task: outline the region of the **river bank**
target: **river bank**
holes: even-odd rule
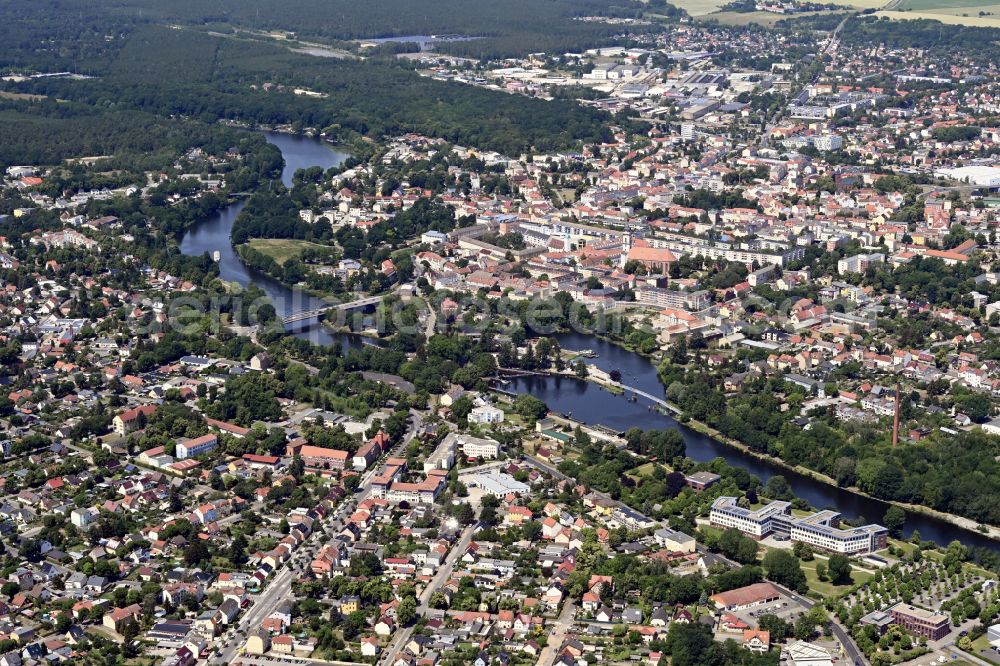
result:
[[[270,276],[245,265],[231,242],[231,230],[236,218],[246,204],[246,199],[238,199],[234,203],[203,219],[187,230],[180,244],[181,252],[186,255],[197,256],[219,252],[219,278],[227,283],[235,283],[244,288],[253,283],[263,291],[281,318],[301,312],[328,306],[326,302],[301,289],[291,288]],[[346,153],[338,152],[310,138],[282,133],[270,133],[266,135],[268,141],[278,147],[285,159],[280,178],[286,186],[290,186],[295,172],[300,169],[316,166],[326,169],[340,165],[350,156]],[[323,346],[332,344],[340,339],[321,327],[316,326],[294,332],[298,337]]]
[[[586,415],[587,420],[621,432],[635,426],[647,429],[677,428],[684,437],[689,457],[699,462],[707,462],[719,456],[733,467],[740,467],[764,481],[778,474],[784,475],[796,496],[819,508],[833,507],[846,517],[880,519],[889,503],[839,487],[808,470],[798,470],[777,459],[763,457],[720,435],[698,429],[708,425],[686,424],[629,400],[595,384],[564,373],[560,376],[519,377],[505,387],[517,392],[534,394],[556,411]],[[195,256],[220,251],[220,279],[245,286],[252,283],[263,290],[281,317],[327,305],[302,290],[292,289],[242,264],[230,241],[230,229],[244,202],[238,201],[189,229],[181,244],[182,253]],[[599,355],[593,364],[606,372],[621,370],[623,382],[651,395],[662,396],[663,390],[653,361],[636,351],[627,351],[619,342],[591,334],[562,333],[553,335],[564,349],[585,349],[594,347]],[[939,515],[923,507],[903,506],[907,513],[904,536],[918,530],[923,538],[944,545],[956,538],[969,545],[1000,550],[997,541],[976,531],[974,523],[956,516]],[[289,184],[296,169],[317,166],[328,168],[342,163],[349,156],[331,150],[325,145],[307,138],[276,134],[267,138],[278,146],[286,159],[281,179]],[[359,338],[334,334],[325,326],[313,326],[292,334],[319,345],[344,344],[363,344]]]
[[[937,510],[929,507],[876,497],[855,486],[845,487],[838,485],[835,479],[815,470],[805,467],[791,464],[778,457],[753,450],[742,442],[727,435],[703,422],[685,418],[680,424],[741,452],[741,453],[837,489],[855,494],[860,497],[896,506],[906,511],[923,515],[947,522],[958,527],[994,540],[1000,545],[1000,527],[982,524],[965,517]],[[594,337],[651,361],[654,357],[640,352],[607,336],[595,335]],[[606,390],[610,390],[607,384],[596,377],[589,376],[584,379],[593,383]],[[664,397],[662,399],[677,415],[683,415],[683,411]],[[629,387],[621,382],[618,386],[627,395]],[[875,521],[881,520],[881,516],[866,516],[867,519]],[[559,376],[568,377],[567,373],[563,373]],[[664,388],[660,385],[661,393]]]
[[[587,381],[563,372],[559,375],[519,377],[512,378],[503,388],[513,393],[529,393],[545,402],[552,411],[584,416],[588,423],[599,424],[621,433],[636,426],[646,429],[678,429],[684,438],[688,456],[697,462],[707,462],[720,457],[730,466],[742,468],[765,482],[772,476],[782,475],[790,485],[793,495],[818,508],[836,510],[847,519],[878,522],[892,504],[906,511],[906,521],[901,531],[903,538],[909,538],[916,530],[921,538],[945,546],[955,538],[970,546],[1000,551],[996,529],[988,535],[979,531],[975,521],[931,509],[882,500],[857,489],[841,488],[833,479],[815,471],[787,464],[783,460],[753,451],[741,443],[724,436],[710,426],[651,410],[648,400],[630,401],[630,390],[625,390],[626,397],[616,396],[598,381]],[[622,383],[652,396],[663,396],[663,390],[653,361],[604,336],[569,332],[551,334],[565,350],[594,349],[596,358],[588,360],[605,372],[620,370]]]
[[[782,467],[799,474],[806,475],[817,481],[855,494],[866,498],[891,504],[908,511],[919,513],[949,522],[958,527],[972,531],[1000,542],[1000,528],[979,523],[975,521],[955,514],[939,511],[929,507],[880,498],[872,495],[855,486],[846,487],[838,485],[835,479],[812,469],[800,466],[794,466],[777,457],[754,451],[741,442],[725,435],[707,424],[689,419],[685,425],[716,439],[749,455]],[[880,518],[868,517],[875,520]],[[980,530],[982,526],[986,531]]]
[[[259,249],[253,247],[252,242],[248,242],[233,246],[242,263],[250,269],[265,275],[290,290],[297,290],[308,294],[316,298],[333,303],[337,303],[341,302],[332,292],[324,291],[313,288],[304,282],[293,284],[267,270],[258,266],[254,266],[252,262],[248,262],[245,256],[245,251],[250,250],[267,255],[267,253]],[[320,247],[333,249],[333,246],[326,246],[315,244]],[[284,265],[275,259],[279,266]],[[269,239],[250,239],[253,240],[271,240]]]
[[[927,507],[878,498],[856,487],[840,487],[833,478],[806,467],[791,465],[782,459],[752,450],[744,444],[699,421],[689,419],[681,423],[686,427],[701,433],[744,454],[835,488],[875,501],[897,506],[907,511],[921,514],[951,523],[957,527],[1000,541],[1000,529],[987,525],[982,525],[973,520]],[[571,370],[560,371],[532,371],[534,375],[589,382],[602,390],[618,396],[628,393],[628,387],[620,384],[610,384],[593,375],[581,378]],[[596,423],[564,415],[563,419],[587,426],[592,426]],[[675,405],[667,404],[679,414],[681,410]],[[868,516],[872,520],[877,521],[881,518]],[[982,531],[979,527],[985,527],[987,531]],[[663,408],[658,405],[653,409]]]

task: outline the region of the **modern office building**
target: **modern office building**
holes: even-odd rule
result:
[[[775,501],[755,510],[739,507],[736,497],[719,497],[713,504],[710,515],[710,521],[713,526],[724,528],[735,528],[748,535],[759,540],[772,534],[809,545],[818,549],[834,553],[849,555],[863,555],[885,548],[889,531],[884,527],[874,524],[855,527],[841,528],[839,524],[840,513],[828,510],[817,512],[802,518],[794,517],[791,513],[791,506],[789,502]]]
[[[950,627],[948,616],[912,606],[901,601],[887,610],[893,619],[894,624],[901,626],[907,631],[918,636],[923,636],[930,640],[938,640],[945,637],[949,633]]]
[[[713,502],[710,514],[710,521],[712,526],[723,528],[734,528],[755,539],[760,540],[775,532],[787,536],[789,531],[788,524],[790,517],[790,503],[777,501],[755,510],[738,506],[736,497],[720,497]]]

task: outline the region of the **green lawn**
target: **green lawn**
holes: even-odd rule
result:
[[[663,468],[668,474],[671,470],[671,468],[660,463],[649,462],[639,466],[629,471],[626,475],[635,480],[638,481],[651,476],[656,466]]]
[[[905,553],[906,557],[910,557],[912,553],[916,548],[914,544],[907,541],[903,541],[895,539],[889,539],[889,543],[897,549],[903,549]]]
[[[818,594],[826,597],[833,596],[839,596],[848,590],[853,584],[865,582],[871,578],[872,574],[866,571],[853,567],[852,574],[852,582],[845,585],[835,585],[827,581],[820,581],[817,575],[816,569],[816,565],[821,562],[827,566],[827,560],[817,558],[811,561],[805,561],[801,562],[801,567],[806,576],[810,590]]]
[[[249,244],[252,249],[272,257],[278,264],[284,264],[287,260],[299,257],[306,248],[315,248],[330,251],[334,248],[302,240],[290,239],[250,239]]]
[[[706,535],[712,534],[717,538],[722,534],[722,530],[717,528],[706,525],[699,525],[698,529],[702,533]]]
[[[991,648],[987,636],[983,635],[973,641],[973,650],[971,651],[974,655],[991,663],[1000,665],[1000,655],[996,655],[996,658],[988,659],[979,652],[982,650],[988,650]]]

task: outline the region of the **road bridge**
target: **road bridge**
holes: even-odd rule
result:
[[[283,325],[288,325],[314,319],[318,321],[324,317],[331,311],[346,312],[370,307],[376,305],[382,301],[383,296],[374,296],[366,298],[322,308],[313,309],[299,312],[282,318]]]

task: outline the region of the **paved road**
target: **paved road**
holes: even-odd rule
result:
[[[424,614],[429,610],[428,603],[433,595],[451,576],[456,564],[462,555],[466,552],[478,525],[476,523],[465,528],[460,538],[453,547],[446,558],[444,565],[440,567],[419,597],[417,610],[419,614]],[[411,626],[396,632],[390,644],[379,659],[379,663],[386,664],[392,664],[412,635],[413,627]]]
[[[362,666],[363,662],[355,662],[335,661],[306,658],[301,658],[290,655],[268,655],[267,657],[247,655],[238,658],[237,664],[244,666],[356,666]]]
[[[336,532],[343,528],[355,508],[371,494],[371,481],[380,467],[376,464],[364,474],[355,495],[346,497],[324,523],[316,526],[292,557],[266,585],[258,594],[252,596],[253,605],[220,640],[225,642],[220,655],[210,662],[214,664],[230,664],[245,641],[245,637],[236,634],[241,630],[247,635],[261,624],[265,618],[273,612],[282,601],[293,598],[291,587],[292,582],[303,574],[312,558],[305,557],[304,561],[299,562],[316,534],[331,528]],[[421,421],[419,414],[411,414],[413,422],[406,437],[389,452],[388,456],[398,456],[416,433]]]
[[[845,24],[854,14],[849,12],[834,29],[822,51],[818,54],[817,58],[820,58],[839,45],[838,36]],[[777,110],[775,114],[769,119],[762,132],[760,138],[760,146],[765,147],[769,146],[770,134],[787,108],[787,102],[781,109]],[[815,84],[818,79],[819,75],[817,72],[807,85]],[[805,88],[805,86],[795,95],[789,99],[794,99],[801,95]],[[897,2],[900,0],[893,0]]]
[[[291,566],[285,565],[271,580],[260,593],[252,596],[253,604],[251,608],[241,616],[237,623],[218,640],[223,641],[223,646],[219,656],[214,659],[212,663],[219,664],[228,664],[232,662],[245,639],[237,633],[241,630],[247,633],[260,626],[264,619],[273,612],[281,601],[291,598],[291,583],[294,576]]]
[[[859,663],[867,666],[868,662],[846,630],[833,620],[831,626],[832,632],[845,648],[849,658],[849,664],[853,665]],[[526,463],[550,474],[559,479],[569,479],[555,468],[533,457],[525,455],[523,459]],[[805,607],[810,609],[816,602],[784,588],[779,587],[788,596]],[[713,555],[719,559],[726,561],[734,567],[739,566],[734,562],[729,561],[719,555]],[[697,545],[698,553],[709,554],[703,546]],[[608,499],[607,495],[594,491],[598,495]],[[542,665],[541,660],[537,664]]]
[[[567,480],[576,483],[576,480],[564,474],[553,466],[525,453],[522,457],[524,463],[548,474],[559,480]],[[615,500],[605,493],[592,488],[588,491],[607,501],[613,502],[624,507],[627,505],[617,500]]]
[[[558,655],[559,649],[565,640],[567,632],[572,627],[576,608],[572,599],[567,598],[564,604],[561,612],[554,625],[552,633],[549,636],[547,644],[540,654],[536,662],[536,666],[550,666]]]
[[[436,332],[437,318],[437,314],[429,300],[425,298],[424,302],[427,307],[428,311],[424,334],[426,339],[430,339]]]
[[[844,648],[847,653],[847,665],[861,664],[867,666],[868,662],[846,630],[836,622],[835,618],[831,618],[830,625],[832,632]],[[819,602],[817,602],[776,584],[776,586],[786,595],[809,610]]]

